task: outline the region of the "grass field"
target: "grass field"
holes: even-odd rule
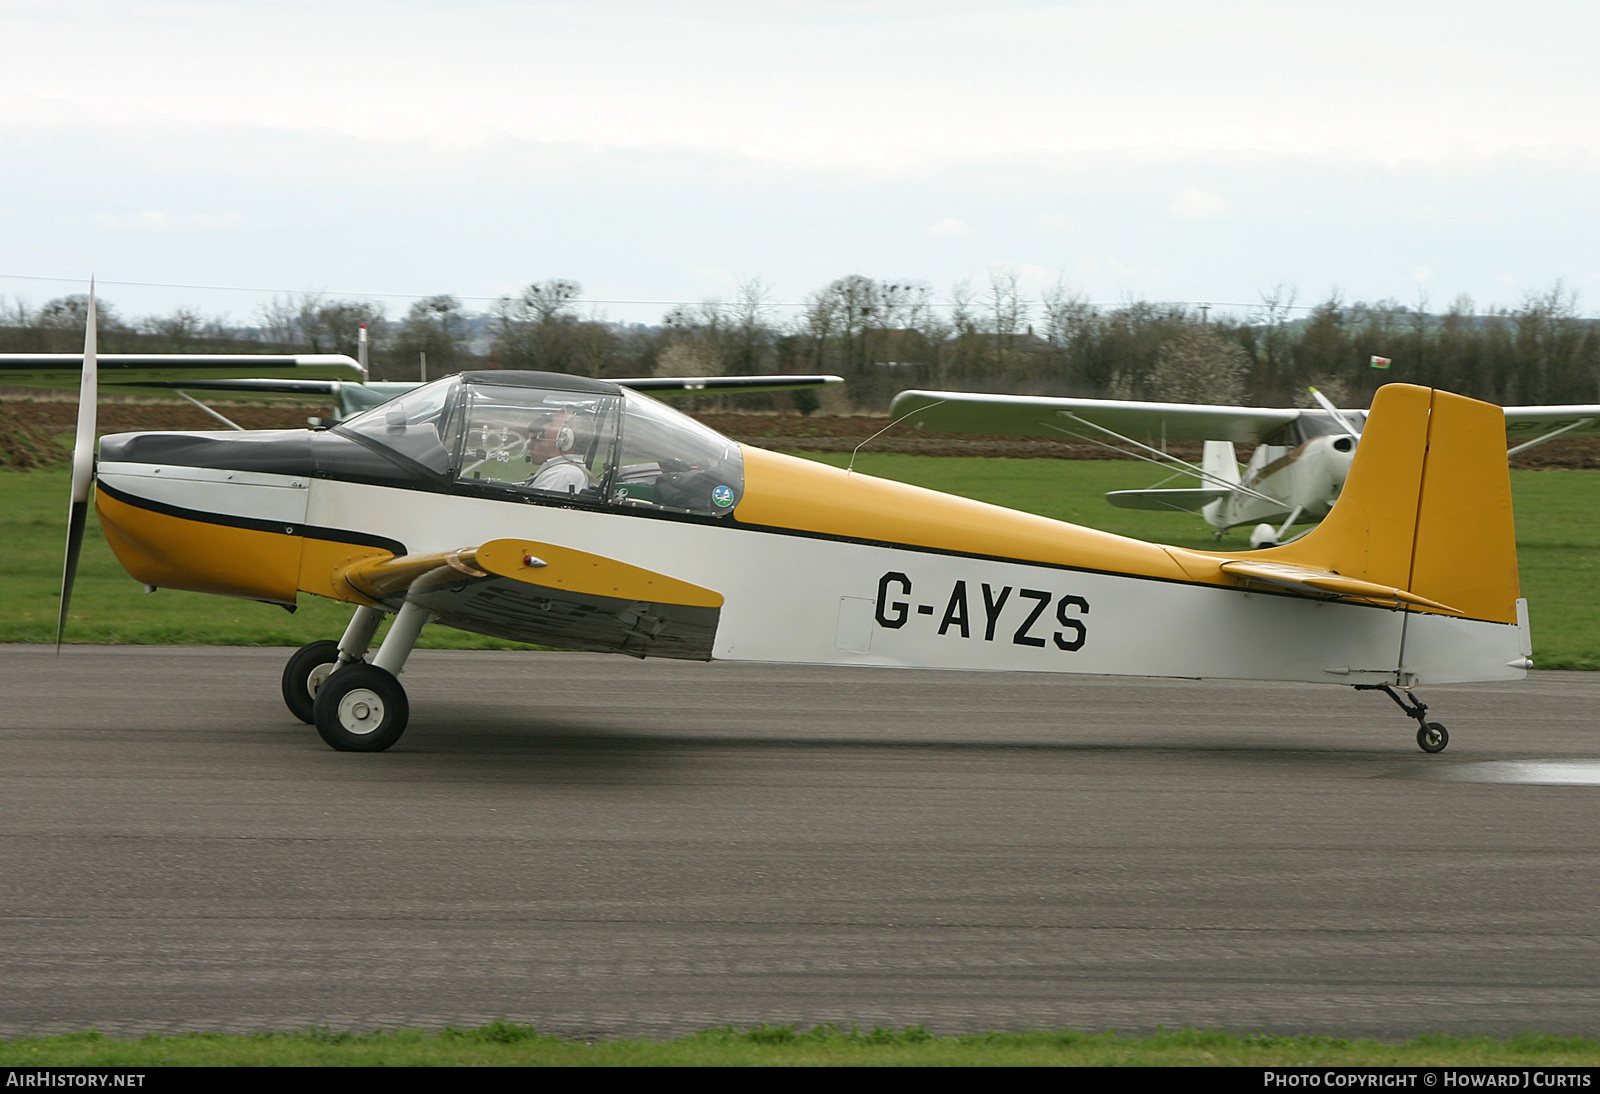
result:
[[[89,1033],[0,1042],[0,1067],[85,1066],[132,1068],[167,1066],[1241,1066],[1266,1067],[1592,1067],[1600,1063],[1600,1041],[1531,1035],[1507,1039],[1428,1036],[1397,1044],[1312,1037],[1247,1036],[1188,1030],[1138,1037],[1072,1032],[993,1033],[958,1037],[935,1037],[915,1027],[905,1030],[842,1031],[828,1026],[807,1032],[767,1027],[747,1031],[715,1030],[669,1041],[621,1040],[584,1041],[544,1036],[529,1027],[497,1022],[478,1029],[355,1034],[317,1030],[291,1034],[154,1036],[120,1040]]]
[[[1600,471],[1512,471],[1523,589],[1530,602],[1537,665],[1546,668],[1600,668]],[[119,567],[95,525],[90,528],[69,623],[69,641],[147,644],[187,643],[291,646],[339,634],[350,612],[347,606],[305,595],[296,615],[268,605],[166,590],[147,596]],[[880,453],[860,456],[858,470],[1139,538],[1202,549],[1217,546],[1199,517],[1111,508],[1101,497],[1108,490],[1148,486],[1153,475],[1141,464],[1128,462],[935,457]],[[7,610],[0,614],[0,642],[52,641],[56,616],[67,490],[65,467],[27,472],[0,471],[0,535],[8,548],[0,564]],[[434,626],[423,632],[422,648],[514,648],[513,644]],[[1221,544],[1236,549],[1245,545],[1238,530]],[[813,458],[843,466],[845,455],[819,454]]]

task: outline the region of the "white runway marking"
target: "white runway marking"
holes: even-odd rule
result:
[[[1491,762],[1461,765],[1445,773],[1445,777],[1454,780],[1487,783],[1575,786],[1600,786],[1600,760],[1535,760],[1525,761]]]

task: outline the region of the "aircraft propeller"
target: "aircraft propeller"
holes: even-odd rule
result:
[[[1360,436],[1360,430],[1355,428],[1339,409],[1316,388],[1311,386],[1310,392],[1321,408],[1331,416],[1350,436],[1359,440]]]
[[[97,325],[94,283],[91,277],[87,309],[83,363],[72,465],[68,531],[63,572],[55,652],[59,656],[86,525],[90,489],[94,476],[97,399]]]

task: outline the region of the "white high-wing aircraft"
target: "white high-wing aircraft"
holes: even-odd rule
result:
[[[891,418],[923,431],[1051,437],[1082,440],[1162,465],[1192,480],[1192,485],[1108,492],[1110,504],[1123,508],[1198,512],[1220,535],[1232,526],[1255,525],[1249,541],[1256,548],[1285,543],[1294,524],[1314,524],[1324,518],[1340,496],[1369,411],[1339,409],[1312,388],[1320,409],[1265,408],[912,390],[901,392],[892,403]],[[1509,449],[1510,456],[1561,436],[1600,435],[1600,405],[1504,407],[1508,440],[1522,442]],[[1171,441],[1204,441],[1201,464],[1194,465],[1167,452]],[[1242,469],[1236,455],[1236,443],[1256,446]]]
[[[419,381],[369,381],[366,365],[344,354],[196,354],[124,353],[96,355],[98,369],[180,369],[241,368],[284,370],[309,367],[344,368],[358,375],[353,379],[295,378],[285,372],[267,377],[123,381],[120,386],[168,389],[222,424],[238,431],[242,428],[215,409],[186,394],[188,390],[229,392],[239,395],[316,395],[335,402],[331,418],[309,420],[310,425],[332,425],[424,385]],[[793,391],[844,383],[838,375],[771,375],[623,378],[611,382],[661,398],[684,395]],[[0,370],[54,371],[81,368],[85,357],[80,353],[0,353]]]

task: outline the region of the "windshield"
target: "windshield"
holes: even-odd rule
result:
[[[732,513],[743,494],[743,463],[738,445],[693,419],[646,396],[607,383],[551,374],[478,372],[432,382],[364,412],[334,427],[440,474],[451,474],[463,488],[512,492],[529,500],[544,498],[718,517]]]
[[[439,474],[449,472],[452,443],[447,424],[450,405],[459,382],[452,377],[422,386],[334,426],[336,431],[350,433],[388,449]]]
[[[461,480],[561,496],[600,500],[614,462],[619,398],[612,394],[473,383],[465,385],[461,404],[464,423],[458,476]]]

